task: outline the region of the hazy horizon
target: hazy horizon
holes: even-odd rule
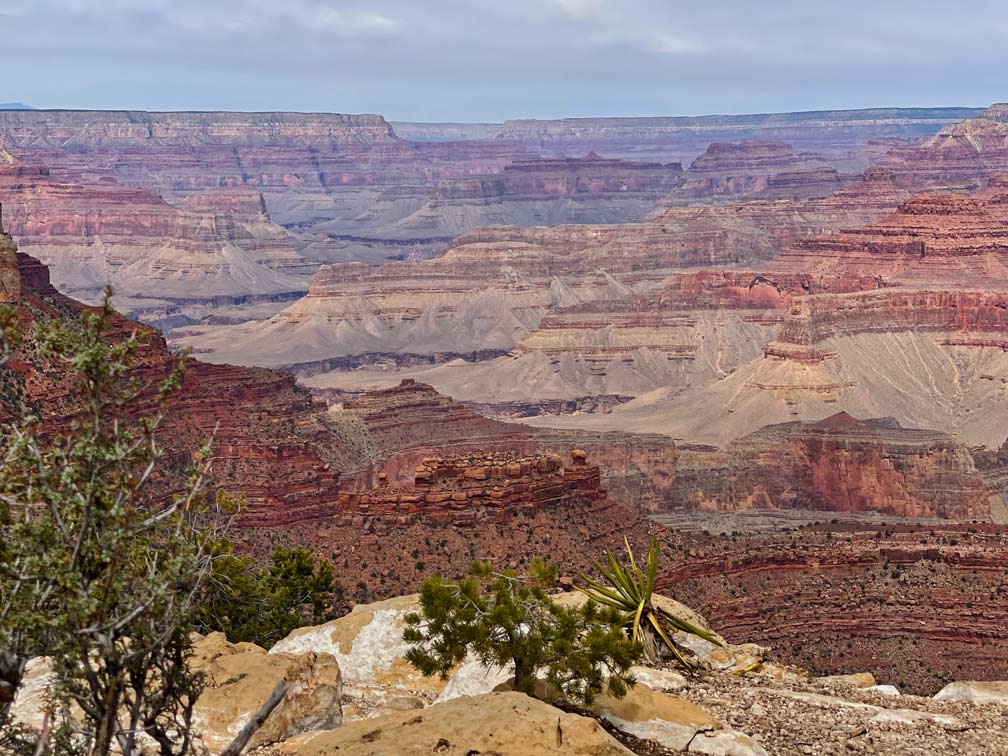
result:
[[[135,0],[0,0],[5,84],[1,98],[44,109],[268,111],[378,113],[393,121],[492,123],[519,118],[632,117],[765,113],[893,107],[980,107],[1007,99],[1001,75],[1008,60],[1008,27],[999,4],[984,0],[968,7],[943,1],[925,6],[899,0],[883,3],[852,0],[841,7],[806,7],[776,0],[755,6],[742,0],[726,0],[715,7],[698,0],[511,0],[439,0],[435,2],[332,0]]]

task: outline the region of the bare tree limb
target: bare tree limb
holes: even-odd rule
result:
[[[267,700],[246,725],[232,743],[221,752],[220,756],[239,756],[251,738],[262,725],[269,715],[280,703],[286,694],[289,687],[287,681],[280,682]]]

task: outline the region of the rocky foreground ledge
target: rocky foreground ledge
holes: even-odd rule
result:
[[[903,695],[892,686],[877,685],[869,673],[817,678],[800,669],[773,663],[768,650],[753,644],[717,646],[692,636],[679,636],[696,654],[702,670],[688,678],[675,669],[634,668],[638,683],[622,701],[600,695],[589,709],[553,705],[509,690],[509,670],[485,668],[473,660],[462,664],[448,681],[423,677],[404,660],[403,617],[420,606],[416,595],[356,607],[349,615],[323,625],[296,630],[268,651],[249,643],[230,644],[219,632],[199,639],[192,663],[207,675],[207,687],[196,705],[195,720],[208,751],[218,754],[246,724],[281,681],[288,683],[288,693],[251,740],[248,752],[258,756],[409,756],[425,754],[520,756],[555,754],[578,756],[657,755],[683,753],[736,756],[809,754],[974,755],[1008,754],[1008,682],[952,682],[933,698]],[[14,716],[29,727],[41,727],[48,679],[47,660],[35,659],[14,705]],[[693,622],[706,623],[686,606],[655,596],[655,602]],[[576,594],[558,596],[561,604],[583,600]]]

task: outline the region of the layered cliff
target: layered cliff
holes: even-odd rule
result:
[[[658,579],[661,589],[699,608],[722,633],[738,642],[748,640],[773,646],[776,656],[824,675],[870,669],[879,682],[896,685],[901,691],[931,695],[951,679],[996,679],[1008,676],[1008,655],[1002,632],[1005,621],[1004,583],[1006,529],[989,525],[853,525],[835,524],[767,534],[737,534],[731,538],[710,538],[692,542],[690,557]]]
[[[815,423],[796,422],[770,426],[726,445],[723,450],[699,448],[680,451],[676,483],[682,504],[692,509],[719,511],[797,508],[845,512],[880,512],[904,517],[991,521],[990,488],[976,467],[970,449],[945,433],[904,428],[894,421],[880,420],[861,421],[841,412]]]
[[[958,434],[966,442],[998,447],[1004,440],[1001,400],[1006,378],[1005,339],[1008,329],[1005,317],[1005,193],[996,179],[990,188],[970,195],[922,195],[903,201],[889,217],[862,227],[799,240],[764,268],[751,270],[751,285],[740,293],[741,280],[703,274],[681,280],[681,289],[667,286],[658,301],[693,311],[714,304],[720,313],[744,303],[765,310],[742,315],[766,323],[760,355],[725,365],[722,375],[700,376],[702,384],[666,383],[603,416],[542,420],[554,425],[599,429],[632,427],[720,445],[771,424],[797,420],[816,421],[843,410],[860,417],[894,416],[903,424]]]
[[[373,269],[359,264],[334,265],[319,271],[306,298],[264,322],[223,329],[199,329],[178,337],[178,343],[192,347],[211,360],[277,365],[317,362],[348,355],[435,354],[456,357],[492,350],[509,350],[537,327],[544,315],[577,306],[590,313],[590,303],[626,300],[624,305],[604,306],[602,311],[622,309],[631,317],[648,317],[632,298],[656,287],[683,268],[759,262],[774,256],[800,238],[849,225],[861,225],[884,217],[907,196],[882,174],[871,174],[842,192],[824,198],[751,202],[733,206],[664,209],[642,224],[479,229],[459,237],[450,250],[436,260],[412,263],[390,263]],[[554,399],[584,395],[588,386],[574,387]],[[601,393],[626,395],[640,390],[612,386]],[[588,352],[598,345],[598,334],[584,332]],[[498,401],[491,393],[481,401]]]
[[[302,146],[312,144],[345,145],[395,143],[398,139],[390,126],[380,115],[350,115],[326,113],[171,112],[58,110],[28,110],[0,112],[0,133],[8,144],[14,147],[39,147],[93,149],[112,147],[135,148],[150,144],[191,146],[195,144],[228,144],[238,146],[276,145],[281,146]]]
[[[63,292],[91,300],[108,284],[115,286],[121,307],[130,312],[162,302],[210,303],[215,297],[228,298],[289,296],[304,289],[314,265],[299,254],[294,239],[266,216],[260,195],[252,189],[221,192],[205,197],[197,195],[175,207],[147,190],[127,187],[106,176],[94,181],[52,171],[47,167],[13,160],[0,163],[0,202],[4,207],[4,224],[21,247],[51,266],[54,282]]]
[[[497,133],[496,139],[520,142],[536,148],[559,153],[570,150],[575,144],[582,151],[589,149],[615,156],[648,155],[670,160],[690,160],[704,150],[709,143],[737,140],[779,140],[803,149],[848,149],[859,146],[872,139],[931,135],[946,126],[977,115],[980,109],[962,108],[938,108],[934,109],[877,109],[724,116],[625,118],[580,118],[549,120],[516,120],[506,122]]]
[[[844,162],[816,153],[795,151],[790,145],[780,142],[756,141],[736,142],[714,142],[690,164],[683,186],[670,193],[663,204],[686,204],[702,202],[724,202],[755,195],[769,199],[792,199],[830,195],[859,178],[853,174],[841,174],[834,162],[845,166]]]
[[[1008,120],[1005,116],[1005,104],[995,104],[971,118],[950,124],[922,144],[893,150],[883,162],[898,173],[902,183],[918,188],[927,187],[976,188],[985,186],[994,175],[1008,172]]]

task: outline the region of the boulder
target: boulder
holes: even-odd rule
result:
[[[311,730],[335,728],[342,723],[341,702],[342,688],[340,670],[335,658],[328,654],[268,654],[263,648],[251,643],[230,644],[221,632],[196,639],[189,667],[205,674],[205,688],[196,702],[193,712],[193,726],[198,737],[211,753],[218,753],[229,745],[282,681],[289,685],[283,699],[249,741],[249,747],[281,741]],[[52,665],[46,657],[29,660],[24,677],[11,710],[14,720],[33,730],[41,730],[52,680]]]
[[[698,733],[720,729],[722,725],[705,710],[690,701],[653,690],[646,685],[638,683],[620,700],[603,693],[594,700],[590,707],[595,714],[604,719],[622,732],[644,740],[649,740],[669,749],[684,750]]]
[[[689,753],[707,754],[711,756],[767,756],[767,751],[757,742],[752,738],[742,733],[730,730],[701,733],[689,743]]]
[[[218,752],[228,746],[281,682],[287,682],[289,687],[285,696],[250,740],[249,746],[282,741],[307,731],[336,727],[342,723],[341,704],[342,687],[340,669],[335,658],[328,654],[311,652],[299,655],[283,653],[271,654],[251,643],[230,644],[222,633],[213,633],[195,643],[191,667],[206,674],[206,687],[194,707],[194,726],[211,752]]]
[[[277,756],[372,756],[379,754],[406,756],[493,754],[500,756],[540,756],[545,753],[560,756],[630,756],[631,752],[621,745],[594,719],[567,713],[520,693],[503,692],[470,697],[462,697],[415,712],[398,713],[346,724],[338,729],[301,737],[272,749]]]
[[[898,688],[892,685],[885,684],[881,685],[873,685],[863,689],[867,692],[875,692],[880,694],[880,695],[892,697],[900,696],[901,694]]]
[[[841,686],[849,685],[858,688],[864,689],[876,686],[876,681],[873,675],[869,672],[856,673],[843,675],[834,675],[815,678],[817,681],[825,683],[831,687],[837,684]]]
[[[347,615],[322,625],[297,629],[270,649],[270,654],[313,652],[331,654],[339,664],[346,694],[382,708],[389,695],[410,695],[431,703],[444,689],[448,682],[437,677],[425,677],[404,659],[408,646],[402,637],[405,626],[404,618],[408,613],[419,611],[419,595],[413,594],[365,605],[358,605]],[[467,695],[492,690],[492,684],[485,691],[465,690]]]
[[[971,702],[978,704],[993,704],[1008,705],[1008,681],[957,681],[948,684],[933,697],[937,700]]]

